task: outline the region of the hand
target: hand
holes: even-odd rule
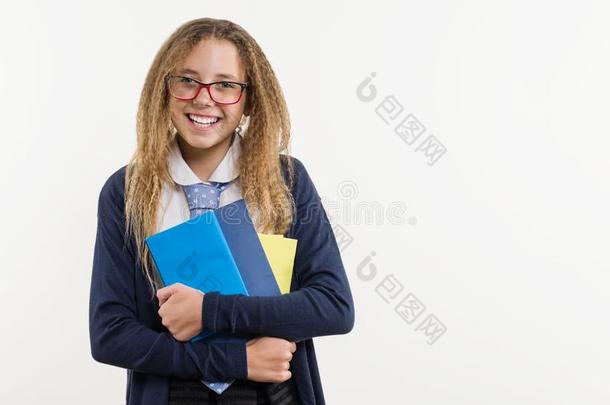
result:
[[[204,293],[199,290],[192,288],[181,283],[175,283],[158,290],[157,295],[159,302],[160,308],[158,312],[162,319],[162,323],[172,334],[177,341],[187,341],[201,332],[203,328],[202,315],[202,309]]]
[[[268,382],[279,383],[288,380],[292,375],[289,370],[290,362],[296,349],[296,343],[281,338],[269,337],[259,337],[250,340],[246,343],[247,361],[247,379],[259,382]]]

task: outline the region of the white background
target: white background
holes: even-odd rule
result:
[[[0,404],[113,404],[124,403],[126,370],[94,362],[89,352],[88,303],[98,194],[106,178],[129,160],[135,144],[135,112],[145,75],[161,43],[183,22],[205,16],[231,19],[250,32],[265,51],[285,91],[293,124],[292,154],[302,160],[326,203],[383,206],[402,203],[404,224],[379,222],[366,224],[353,215],[332,216],[354,240],[341,251],[356,304],[356,322],[351,334],[314,339],[324,388],[328,404],[606,404],[610,402],[609,295],[610,190],[609,179],[610,9],[601,1],[548,1],[306,2],[301,5],[284,2],[59,2],[9,1],[0,7],[0,111],[2,122],[0,155],[2,280],[1,284]],[[375,112],[376,106],[389,94],[404,106],[404,114],[414,114],[448,151],[432,166],[415,145],[406,145]],[[407,324],[393,308],[409,291],[420,299],[427,309],[413,324]],[[416,326],[431,313],[448,328],[433,345]],[[375,290],[388,274],[404,287],[393,303],[386,303]],[[368,104],[357,97],[356,88],[373,71],[377,98]],[[374,250],[375,279],[367,282],[357,275],[357,267]],[[346,184],[352,199],[339,198]]]

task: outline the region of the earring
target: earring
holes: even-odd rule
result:
[[[243,138],[245,135],[249,121],[249,117],[246,117],[243,113],[242,116],[238,125],[235,130],[236,133]]]

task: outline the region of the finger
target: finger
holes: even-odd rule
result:
[[[164,302],[174,293],[175,293],[176,288],[174,283],[172,285],[164,287],[158,290],[156,295],[160,302],[162,301]]]
[[[164,303],[166,300],[164,296],[164,294],[160,294],[159,291],[161,290],[158,290],[156,295],[158,299],[159,305],[160,308]]]
[[[296,344],[295,342],[291,342],[290,350],[293,354],[296,350]]]

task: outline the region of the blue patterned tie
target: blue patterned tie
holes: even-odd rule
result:
[[[187,199],[191,218],[198,216],[209,210],[214,210],[219,208],[220,200],[220,194],[227,189],[234,180],[227,182],[208,182],[208,184],[198,183],[191,185],[182,186],[184,192]],[[200,381],[219,395],[231,385],[233,381],[229,382],[209,382],[202,380]]]
[[[187,199],[191,218],[200,215],[205,211],[219,209],[220,199],[220,195],[233,181],[229,182],[207,182],[210,184],[199,183],[183,186],[182,187]]]

